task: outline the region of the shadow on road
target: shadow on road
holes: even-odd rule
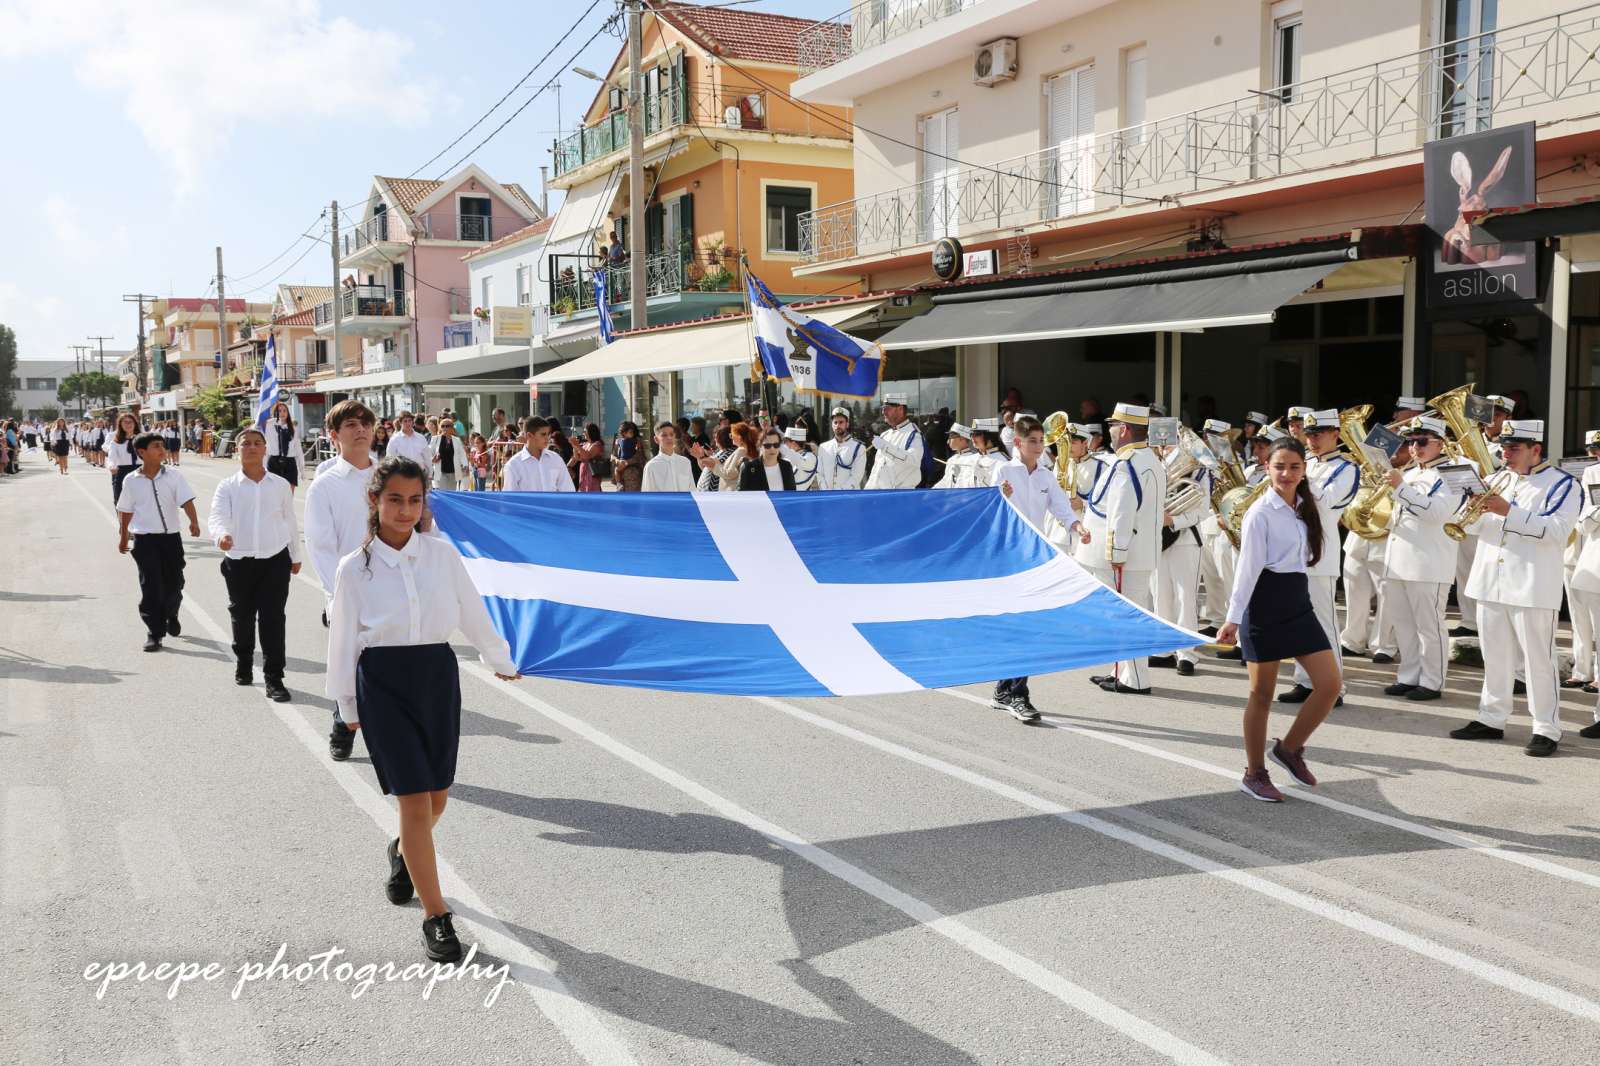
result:
[[[0,647],[0,677],[59,684],[106,685],[120,683],[121,679],[132,675],[128,672],[90,666],[53,663]]]

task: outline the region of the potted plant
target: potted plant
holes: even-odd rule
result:
[[[561,295],[552,306],[552,310],[564,318],[569,318],[576,312],[576,301],[571,295]]]
[[[491,314],[489,309],[479,306],[473,308],[472,315],[480,321],[485,322],[489,321]]]

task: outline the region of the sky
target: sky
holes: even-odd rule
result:
[[[227,295],[269,303],[279,283],[331,284],[324,212],[331,200],[358,209],[375,174],[438,178],[558,71],[558,84],[543,92],[471,159],[497,180],[520,182],[535,198],[556,130],[573,130],[597,86],[569,68],[604,71],[623,43],[607,33],[580,49],[618,5],[602,0],[580,20],[590,0],[464,0],[449,4],[391,0],[379,5],[287,0],[0,0],[0,202],[8,206],[4,238],[0,238],[0,321],[15,329],[21,359],[67,359],[91,335],[111,335],[107,350],[136,346],[136,305],[121,301],[124,293],[203,297],[215,276],[215,248],[223,248]],[[846,0],[756,0],[751,9],[819,18],[835,16]],[[478,119],[575,25],[572,34],[485,123],[436,161],[427,163]]]

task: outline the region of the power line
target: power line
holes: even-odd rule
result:
[[[601,0],[593,0],[575,22],[511,88],[460,135],[428,160],[413,170],[407,177],[414,177],[453,148],[474,131],[537,71],[550,57],[568,39],[599,4]]]
[[[266,270],[292,252],[300,240],[308,238],[303,231],[301,236],[296,238],[288,247],[261,266],[249,272],[242,274],[237,277],[225,275],[226,279],[237,284],[242,281],[250,278]],[[309,225],[313,225],[327,214],[325,210]],[[301,227],[302,231],[309,227]]]
[[[320,248],[322,242],[320,237],[305,247],[299,256],[271,280],[261,285],[248,289],[234,289],[235,296],[242,296],[268,289],[275,287],[279,281],[296,268],[311,252]]]

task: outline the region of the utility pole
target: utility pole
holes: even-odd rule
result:
[[[114,339],[113,337],[107,336],[89,336],[85,339],[98,342],[99,350],[99,371],[101,375],[105,375],[104,346],[104,341]],[[119,394],[115,399],[120,400],[120,389]]]
[[[637,330],[647,326],[646,289],[645,191],[643,184],[644,109],[642,63],[642,0],[624,0],[627,16],[629,75],[629,207],[630,329]],[[653,412],[648,412],[639,388],[646,379],[634,375],[629,384],[634,417],[644,414],[654,422]]]
[[[218,299],[217,305],[218,333],[217,363],[216,367],[219,380],[225,364],[227,343],[226,316],[222,247],[216,246],[216,284]]]
[[[331,222],[330,235],[330,249],[332,265],[332,342],[331,362],[335,369],[335,377],[343,376],[345,369],[343,364],[340,331],[341,309],[339,235],[339,206],[336,199],[330,205]]]
[[[86,366],[87,358],[86,353],[92,349],[87,345],[74,345],[76,371],[80,378],[80,382]],[[85,405],[85,397],[81,389],[78,394],[79,404],[79,417],[82,418],[86,410]]]
[[[155,300],[155,296],[141,293],[123,294],[123,302],[136,302],[138,306],[138,388],[141,404],[148,390],[146,351],[145,315],[145,300]]]

